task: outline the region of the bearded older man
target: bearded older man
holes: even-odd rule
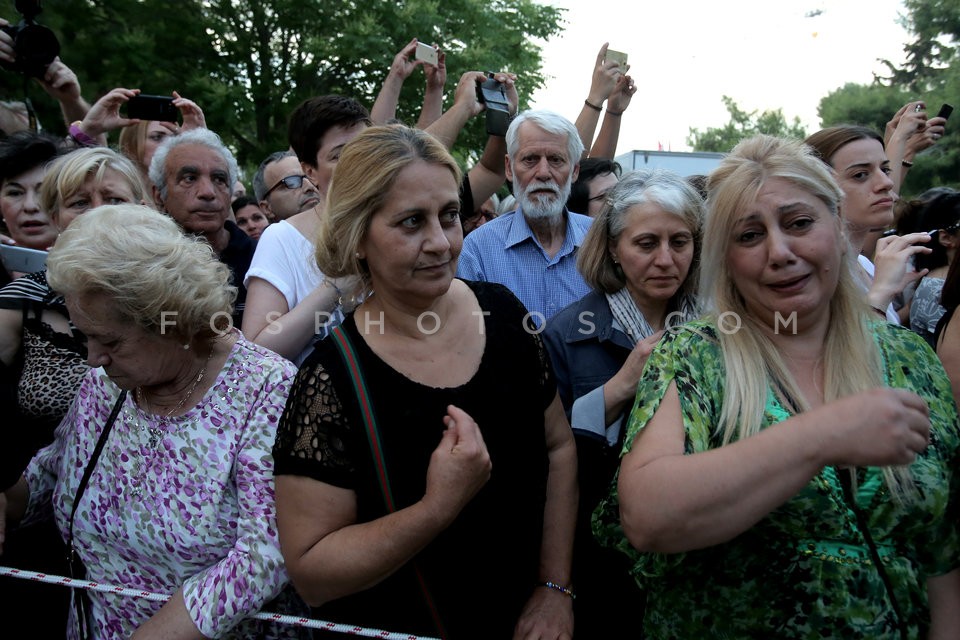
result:
[[[512,123],[507,133],[506,176],[512,182],[518,208],[515,212],[500,216],[472,232],[465,238],[458,268],[458,276],[465,279],[498,282],[508,287],[524,304],[537,324],[541,324],[566,306],[582,298],[591,290],[575,267],[577,251],[592,221],[591,217],[566,211],[565,205],[578,172],[583,146],[575,125],[554,112],[538,110],[522,112]]]

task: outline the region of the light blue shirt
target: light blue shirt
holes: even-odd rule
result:
[[[553,257],[548,256],[519,210],[502,215],[474,230],[465,239],[456,274],[464,279],[501,283],[511,290],[532,314],[532,318],[538,326],[568,305],[585,296],[591,290],[576,268],[577,249],[581,244],[593,220],[588,216],[569,212],[565,213],[567,221],[563,244]]]

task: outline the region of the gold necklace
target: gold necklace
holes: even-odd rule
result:
[[[146,415],[143,392],[140,386],[136,387],[135,394],[138,406],[134,411],[134,417],[137,429],[148,433],[147,448],[151,451],[158,451],[166,430],[160,426],[165,423],[178,411],[183,407],[186,401],[190,398],[205,375],[207,367],[213,355],[212,348],[204,364],[188,390],[175,407],[162,416],[157,424],[152,425],[146,424],[141,424],[139,415],[141,411]],[[133,495],[138,497],[142,495],[144,479],[148,470],[151,466],[155,456],[151,455],[149,463],[144,459],[145,455],[141,451],[141,458],[139,462],[132,490]]]
[[[166,413],[165,418],[169,418],[183,407],[187,399],[189,399],[204,376],[208,365],[213,354],[212,348],[201,369],[184,396],[183,396],[175,407]],[[142,386],[137,386],[135,392],[137,401],[141,408],[144,408],[143,395]]]

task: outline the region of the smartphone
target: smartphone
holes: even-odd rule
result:
[[[173,98],[169,96],[146,95],[142,94],[130,98],[127,104],[127,118],[154,121],[178,122],[179,110],[173,104]]]
[[[937,117],[942,117],[948,119],[952,113],[953,109],[952,105],[944,103],[937,114]]]
[[[606,53],[605,60],[612,61],[619,63],[620,72],[625,72],[627,65],[627,61],[628,57],[627,53],[608,49]]]
[[[432,46],[419,41],[418,40],[415,56],[416,59],[425,61],[425,62],[435,66],[438,64],[438,51]]]
[[[486,80],[477,84],[477,97],[479,102],[485,104],[486,122],[486,127],[488,135],[504,137],[511,121],[509,103],[504,85],[495,79],[495,74],[488,72]]]
[[[10,272],[33,273],[44,269],[47,256],[47,252],[13,245],[0,245],[0,254],[4,267]]]

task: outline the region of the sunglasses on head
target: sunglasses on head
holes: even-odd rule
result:
[[[283,178],[275,184],[264,194],[264,198],[277,189],[282,186],[289,190],[300,189],[304,180],[308,179],[306,175],[300,174],[302,175],[294,175]]]

